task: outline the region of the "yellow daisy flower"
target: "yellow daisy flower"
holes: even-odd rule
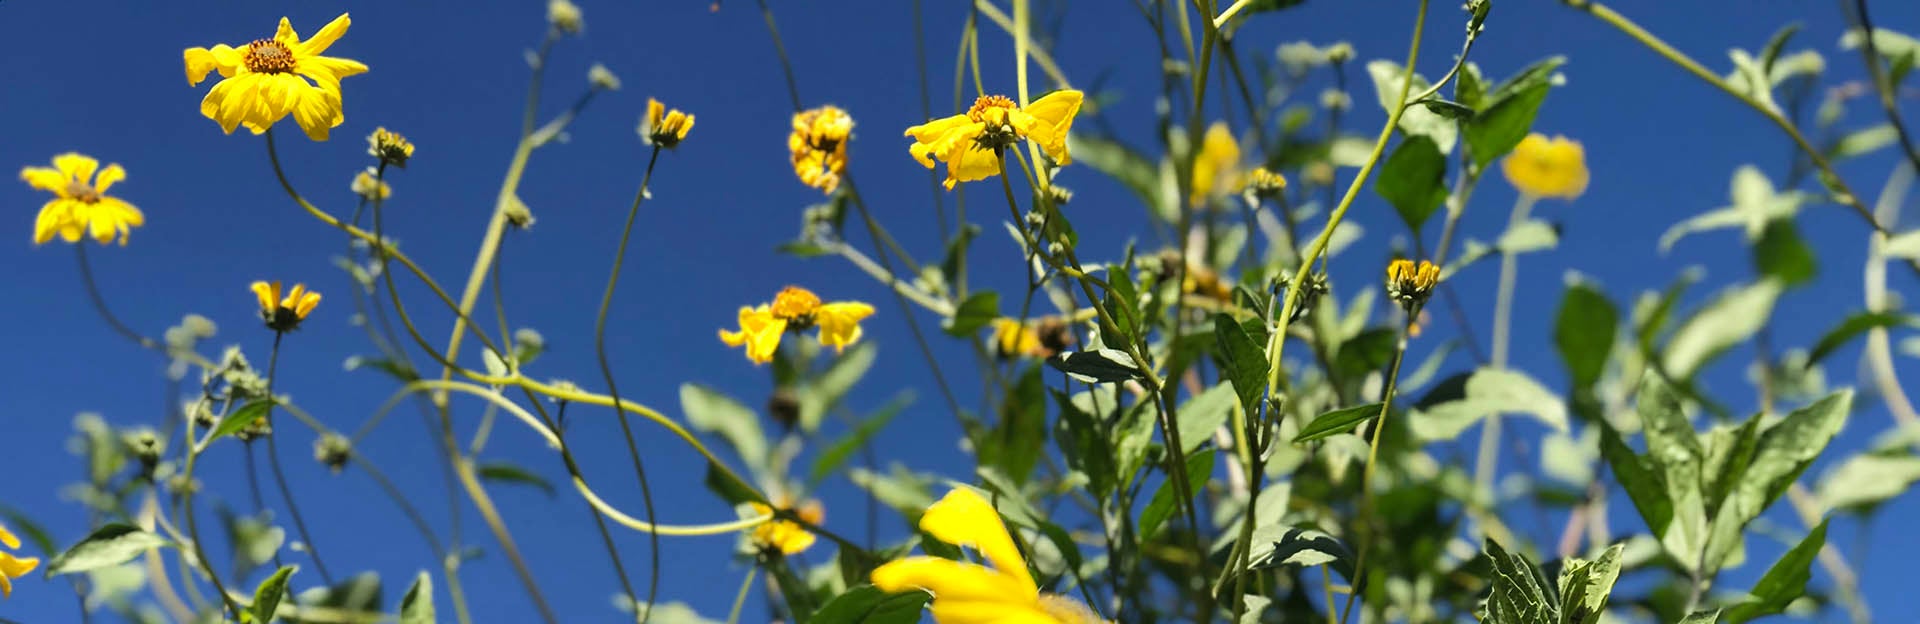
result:
[[[751,539],[755,546],[765,551],[774,551],[786,555],[793,555],[804,551],[816,541],[816,536],[796,522],[777,520],[756,526],[751,533]],[[810,500],[793,509],[796,515],[810,524],[819,525],[824,519],[824,507],[817,501]],[[772,514],[773,509],[761,503],[749,503],[756,514]]]
[[[52,158],[53,167],[26,167],[21,170],[20,178],[33,188],[53,193],[55,197],[44,204],[36,219],[34,234],[35,245],[49,242],[57,232],[66,242],[79,242],[84,232],[104,245],[117,237],[123,246],[126,242],[130,229],[144,225],[144,215],[139,209],[124,200],[106,195],[108,189],[126,177],[126,172],[120,164],[109,164],[103,171],[97,159],[70,151]]]
[[[925,511],[918,528],[943,542],[975,548],[993,567],[930,556],[911,557],[882,565],[871,573],[870,581],[881,590],[891,592],[922,590],[932,594],[931,612],[938,624],[977,624],[1000,623],[1040,624],[1093,624],[1106,622],[1082,603],[1066,597],[1040,593],[1027,568],[1027,564],[994,508],[972,489],[956,488]]]
[[[353,60],[321,56],[349,28],[350,18],[344,13],[303,42],[294,31],[289,20],[283,16],[272,39],[258,39],[238,48],[222,44],[210,48],[187,48],[183,56],[189,84],[198,84],[215,70],[224,78],[209,91],[201,104],[202,115],[217,122],[229,134],[242,125],[258,135],[290,114],[312,140],[327,140],[331,128],[343,124],[340,79],[365,72],[368,66]]]
[[[415,146],[401,134],[390,131],[383,127],[377,127],[368,137],[369,148],[368,154],[383,162],[403,169],[414,153]]]
[[[1194,206],[1201,205],[1214,196],[1238,185],[1241,151],[1232,132],[1224,122],[1214,122],[1204,136],[1200,151],[1193,164],[1190,203]]]
[[[12,579],[21,578],[36,568],[39,562],[39,558],[31,557],[21,558],[7,552],[0,551],[0,597],[10,597],[12,589]],[[19,539],[3,525],[0,525],[0,545],[4,545],[8,549],[17,549],[21,546]]]
[[[282,282],[255,281],[249,286],[256,296],[260,308],[262,317],[268,327],[277,332],[284,332],[296,329],[322,299],[320,293],[307,291],[304,284],[297,284],[282,298]]]
[[[669,110],[664,104],[653,98],[649,98],[647,113],[639,129],[640,134],[651,144],[670,149],[674,147],[686,137],[695,122],[695,117],[676,109]]]
[[[1589,183],[1589,172],[1586,165],[1583,146],[1578,142],[1558,135],[1550,139],[1538,132],[1526,136],[1502,162],[1503,172],[1509,183],[1525,194],[1541,198],[1557,198],[1574,199],[1583,193]]]
[[[936,160],[946,163],[948,175],[945,185],[950,190],[956,183],[985,179],[999,172],[998,152],[1021,139],[1034,140],[1049,157],[1061,165],[1071,164],[1066,142],[1070,127],[1082,104],[1083,94],[1076,90],[1062,90],[1047,94],[1022,109],[1006,96],[980,96],[966,113],[931,121],[907,129],[905,135],[914,139],[909,153],[926,168],[934,169]]]
[[[1417,308],[1427,300],[1440,280],[1441,268],[1431,262],[1422,260],[1417,263],[1406,259],[1397,259],[1390,262],[1387,271],[1386,287],[1388,296],[1409,310]]]
[[[859,322],[874,313],[874,308],[865,302],[843,302],[823,303],[815,293],[796,286],[788,286],[777,295],[771,304],[740,308],[738,315],[739,331],[719,330],[719,338],[730,347],[746,346],[747,357],[757,365],[771,361],[782,337],[789,330],[798,332],[818,326],[821,344],[833,347],[837,353],[856,342],[863,335]]]
[[[792,118],[792,132],[789,137],[791,159],[796,174],[804,184],[830,194],[836,190],[847,161],[847,147],[854,121],[844,110],[828,105],[794,114]]]
[[[377,176],[371,167],[357,173],[350,184],[350,190],[357,195],[370,201],[384,201],[391,196],[391,186]]]
[[[992,342],[995,346],[997,354],[1002,358],[1029,357],[1041,352],[1043,349],[1037,328],[1011,318],[997,318],[992,321],[993,331]]]
[[[1287,187],[1287,180],[1283,174],[1271,171],[1263,167],[1257,167],[1246,175],[1242,192],[1250,192],[1261,198],[1275,198],[1280,197]]]

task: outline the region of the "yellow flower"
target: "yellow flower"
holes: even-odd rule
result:
[[[1040,593],[1027,568],[1026,563],[994,508],[978,494],[968,488],[956,488],[926,510],[919,523],[919,529],[946,543],[974,547],[993,567],[929,556],[911,557],[882,565],[871,573],[870,581],[879,589],[889,592],[924,590],[934,595],[930,611],[938,624],[1093,624],[1105,621],[1080,602],[1057,595]]]
[[[577,5],[568,0],[550,0],[548,4],[548,21],[560,33],[571,35],[578,35],[583,30],[583,13]]]
[[[1410,310],[1417,308],[1426,301],[1440,280],[1440,268],[1431,262],[1422,260],[1417,263],[1406,259],[1397,259],[1390,262],[1387,271],[1386,287],[1388,296]]]
[[[652,144],[671,149],[684,139],[694,124],[695,120],[694,116],[676,109],[669,111],[664,104],[653,98],[649,98],[647,114],[640,127],[640,134]]]
[[[788,286],[776,295],[772,303],[753,307],[741,307],[738,314],[739,331],[719,330],[719,338],[730,347],[745,346],[748,358],[756,364],[770,362],[784,333],[790,330],[797,332],[818,326],[821,344],[833,347],[837,354],[856,342],[863,333],[859,322],[874,313],[874,308],[865,302],[843,302],[823,303],[815,293],[796,286]]]
[[[12,586],[11,580],[25,576],[37,567],[39,559],[34,557],[20,558],[8,552],[0,551],[0,597],[10,597]],[[17,549],[21,546],[18,538],[4,526],[0,524],[0,545],[4,545],[8,549]]]
[[[1246,176],[1243,191],[1253,193],[1260,198],[1275,198],[1280,196],[1287,187],[1287,181],[1284,175],[1269,170],[1263,167],[1257,167]]]
[[[847,162],[847,146],[854,121],[845,111],[834,106],[828,105],[794,114],[792,118],[792,132],[789,137],[791,160],[796,174],[804,184],[830,194],[836,190]]]
[[[375,176],[374,172],[369,168],[356,174],[350,185],[350,189],[357,195],[368,200],[382,201],[390,197],[391,189],[389,184]]]
[[[1503,171],[1509,183],[1525,194],[1537,197],[1574,199],[1583,193],[1588,184],[1589,176],[1582,144],[1559,135],[1550,139],[1537,133],[1527,135],[1502,162]]]
[[[1206,132],[1200,151],[1193,164],[1190,203],[1195,206],[1201,205],[1216,194],[1236,186],[1241,152],[1234,135],[1224,122],[1214,122]]]
[[[909,150],[914,158],[927,168],[934,169],[936,160],[946,163],[948,175],[945,185],[950,190],[956,183],[983,179],[999,173],[999,152],[1021,139],[1034,140],[1049,157],[1061,165],[1071,164],[1066,142],[1069,129],[1082,104],[1083,94],[1076,90],[1062,90],[1048,94],[1021,109],[1005,96],[980,96],[965,114],[951,116],[908,128],[904,134],[916,140]]]
[[[242,125],[259,135],[290,114],[312,140],[327,140],[330,129],[344,122],[341,101],[340,79],[367,71],[367,65],[352,60],[321,56],[350,26],[348,14],[342,14],[303,43],[283,16],[272,39],[258,39],[238,48],[221,44],[210,49],[197,47],[184,50],[186,75],[191,85],[199,83],[215,70],[224,78],[209,91],[201,104],[202,115],[219,123],[225,133],[230,133]]]
[[[414,153],[414,145],[402,135],[390,131],[383,127],[378,127],[368,137],[369,149],[367,153],[384,163],[403,169]]]
[[[33,188],[53,193],[55,197],[44,204],[36,219],[33,242],[40,244],[47,242],[57,233],[67,242],[79,242],[84,232],[103,245],[117,237],[122,245],[126,243],[130,228],[144,225],[144,214],[125,200],[105,195],[109,188],[126,177],[126,173],[120,164],[110,164],[102,171],[97,159],[70,151],[52,158],[53,168],[26,167],[21,170],[20,178]]]
[[[793,555],[804,551],[816,541],[815,535],[797,523],[783,520],[776,520],[756,526],[752,531],[751,540],[758,547],[767,551],[776,551],[784,555]],[[818,525],[824,520],[824,510],[820,502],[809,500],[793,510],[798,517],[811,524]],[[761,503],[750,503],[756,514],[773,514],[773,509]]]
[[[997,318],[992,321],[993,329],[993,343],[996,347],[997,354],[1002,358],[1031,357],[1043,351],[1038,328],[1011,318]]]
[[[256,281],[250,287],[258,301],[263,319],[268,327],[278,332],[290,331],[296,328],[321,301],[320,293],[307,291],[303,284],[297,284],[282,298],[282,284],[277,281],[272,282]]]

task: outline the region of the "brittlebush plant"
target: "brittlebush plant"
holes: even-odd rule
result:
[[[218,75],[199,107],[234,142],[262,142],[270,157],[250,172],[282,183],[285,228],[343,240],[345,275],[234,283],[231,299],[192,306],[260,319],[213,353],[214,322],[192,313],[156,338],[116,317],[87,260],[90,246],[112,254],[147,220],[126,167],[70,151],[21,169],[21,181],[47,198],[30,228],[32,244],[71,243],[94,309],[111,330],[160,356],[185,398],[159,423],[75,419],[87,480],[73,487],[95,524],[47,527],[0,506],[0,596],[53,590],[43,578],[72,580],[85,610],[146,622],[560,622],[542,587],[581,584],[619,597],[589,621],[736,622],[754,594],[776,620],[817,624],[1080,624],[1489,621],[1498,624],[1743,621],[1782,614],[1868,622],[1873,614],[1847,558],[1826,543],[1829,521],[1863,517],[1920,479],[1915,439],[1881,420],[1916,421],[1888,346],[1915,323],[1893,309],[1887,282],[1920,274],[1920,233],[1895,231],[1903,183],[1878,200],[1859,194],[1833,164],[1887,146],[1895,168],[1918,164],[1895,99],[1920,49],[1896,32],[1851,30],[1841,43],[1867,63],[1868,87],[1812,89],[1842,62],[1793,45],[1789,28],[1756,53],[1736,49],[1726,78],[1599,2],[1566,1],[1587,27],[1645,47],[1701,80],[1782,132],[1799,159],[1786,179],[1739,167],[1728,207],[1677,221],[1662,248],[1702,230],[1741,226],[1755,250],[1755,276],[1690,309],[1691,273],[1633,301],[1573,272],[1561,294],[1517,289],[1520,259],[1544,257],[1568,232],[1550,221],[1562,211],[1603,211],[1581,197],[1607,185],[1607,137],[1564,137],[1534,122],[1575,66],[1559,55],[1519,67],[1473,54],[1497,14],[1486,0],[1455,7],[1403,2],[1379,10],[1413,20],[1406,60],[1361,60],[1345,41],[1291,42],[1269,52],[1230,44],[1295,2],[1149,0],[1140,6],[1164,56],[1155,67],[1061,66],[1026,1],[979,2],[962,24],[960,52],[954,110],[925,110],[925,123],[886,128],[869,106],[794,81],[793,66],[822,66],[806,31],[773,38],[793,108],[787,141],[794,178],[741,182],[797,185],[826,194],[781,250],[873,278],[871,289],[818,294],[798,284],[703,322],[720,330],[693,344],[745,352],[734,375],[767,380],[756,395],[732,397],[687,379],[678,400],[620,391],[604,337],[631,233],[649,200],[653,175],[672,175],[674,148],[706,140],[691,113],[648,97],[634,136],[646,156],[597,313],[597,380],[553,380],[540,372],[546,339],[489,308],[503,235],[604,236],[540,229],[516,190],[529,163],[623,80],[596,62],[572,108],[541,123],[530,110],[467,279],[431,274],[393,242],[383,217],[399,176],[435,150],[343,109],[347,97],[404,105],[344,81],[405,50],[367,51],[365,62],[324,55],[351,27],[344,13],[303,39],[288,20],[211,47],[179,42],[190,85]],[[311,438],[314,458],[335,473],[363,472],[434,555],[394,602],[347,556],[328,518],[351,510],[300,506],[309,484],[285,478],[279,437]],[[1835,327],[1807,345],[1771,343],[1774,304],[1811,279],[1814,250],[1793,228],[1801,206],[1838,203],[1865,225],[1867,298],[1853,313],[1791,322]],[[347,366],[393,380],[393,398],[359,422],[321,422],[292,397],[327,390],[276,375],[281,358],[302,358],[302,324],[354,314],[377,350]],[[579,563],[565,581],[535,576],[488,488],[531,483],[584,502],[597,533],[565,536],[608,548],[606,562]],[[933,475],[933,462],[878,443],[906,404],[855,415],[848,397],[873,366],[929,368],[943,397],[912,417],[954,419],[963,469]],[[360,445],[399,404],[411,402],[430,426],[407,461],[439,465],[450,504],[484,517],[483,559],[431,524]],[[745,578],[725,615],[710,596],[661,596],[652,582],[675,564],[618,554],[615,543],[729,556]],[[351,191],[305,194],[286,177],[275,136],[297,131],[312,141],[367,140],[364,160],[330,165]],[[254,504],[207,519],[202,457],[244,455]],[[1091,70],[1150,73],[1163,86],[1151,120],[1113,116]],[[873,161],[908,158],[929,169],[934,198],[866,196],[855,180]],[[586,11],[568,0],[551,0],[531,70],[537,87],[554,47],[586,35]],[[1083,245],[1072,225],[1130,209],[1152,225],[1122,249]],[[737,513],[681,525],[683,501],[654,500],[661,480],[698,481]],[[1884,407],[1863,410],[1820,366],[1853,341],[1866,342],[1861,379]],[[1700,381],[1753,342],[1752,402]],[[531,435],[560,460],[547,471],[504,462],[487,439]],[[1504,183],[1518,196],[1501,231],[1471,231],[1464,214],[1499,210],[1473,190]],[[1114,177],[1136,203],[1078,204],[1059,182]],[[1840,124],[1850,93],[1880,93],[1889,125],[1859,130]],[[625,439],[567,438],[565,419],[597,410],[615,416]],[[470,595],[522,591],[532,615],[495,617],[469,610]],[[705,457],[704,470],[643,470],[644,455],[683,444]],[[1846,420],[1889,436],[1852,457],[1825,448]],[[585,473],[575,457],[583,452],[627,454],[634,475]],[[1552,336],[1513,336],[1515,312],[1551,310]],[[471,566],[513,567],[520,588],[474,587]],[[1555,350],[1564,370],[1517,370],[1514,349]],[[853,486],[865,492],[867,511],[824,509],[823,493]],[[1491,324],[1470,304],[1460,283],[1495,282]],[[890,229],[945,236],[937,249],[902,249]],[[986,253],[1017,259],[1022,275],[970,271]],[[1151,121],[1151,146],[1127,146],[1107,132]],[[934,339],[970,345],[974,361],[935,360]],[[1824,92],[1816,128],[1783,113]],[[975,244],[973,231],[1006,226],[1018,246]],[[1358,221],[1393,241],[1373,248],[1350,245]],[[1510,445],[1538,450],[1539,464],[1500,463]],[[1354,102],[1380,102],[1385,126],[1365,124]],[[645,509],[614,506],[603,493],[637,491]],[[878,355],[878,338],[924,343]],[[1834,467],[1816,480],[1802,474],[1821,455]],[[267,513],[262,489],[286,501],[285,514]]]

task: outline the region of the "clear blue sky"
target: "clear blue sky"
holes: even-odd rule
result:
[[[634,124],[649,95],[699,116],[690,140],[662,160],[635,239],[609,338],[623,393],[677,415],[680,382],[708,383],[758,406],[770,388],[768,375],[713,338],[739,307],[799,282],[832,299],[868,299],[880,309],[867,328],[883,360],[855,394],[855,408],[871,409],[903,387],[922,397],[880,440],[882,458],[962,478],[969,465],[895,305],[882,287],[836,259],[795,260],[772,250],[797,232],[801,210],[820,196],[794,181],[783,150],[790,109],[764,25],[751,2],[731,0],[716,14],[702,2],[582,2],[589,36],[556,46],[544,118],[584,88],[587,65],[604,61],[626,86],[595,101],[564,143],[537,152],[520,192],[540,221],[506,249],[509,316],[546,334],[551,351],[530,373],[597,386],[591,323],[619,224],[646,161]],[[342,237],[297,210],[275,186],[260,137],[221,134],[196,108],[206,89],[183,81],[181,49],[269,36],[284,9],[304,35],[340,13],[338,6],[191,2],[94,4],[17,0],[0,4],[0,166],[44,165],[53,154],[76,149],[129,169],[115,193],[143,208],[149,221],[125,248],[95,249],[95,266],[112,306],[136,329],[153,336],[191,311],[220,323],[217,345],[239,342],[260,362],[272,337],[255,322],[249,280],[304,281],[328,294],[307,327],[287,340],[278,388],[339,429],[352,429],[394,389],[389,378],[341,369],[344,358],[373,350],[347,321],[349,280],[329,263]],[[1790,144],[1761,118],[1603,25],[1551,2],[1500,2],[1473,59],[1498,77],[1548,54],[1568,54],[1567,83],[1550,97],[1535,127],[1584,140],[1594,184],[1576,203],[1547,202],[1536,212],[1566,227],[1560,248],[1522,261],[1515,363],[1557,386],[1564,382],[1548,338],[1564,272],[1571,267],[1598,278],[1621,305],[1691,264],[1708,267],[1708,289],[1748,279],[1747,250],[1730,230],[1690,238],[1663,257],[1654,242],[1670,223],[1725,204],[1728,175],[1744,162],[1783,178]],[[528,72],[521,56],[543,30],[544,2],[501,4],[368,3],[351,7],[355,24],[329,53],[366,62],[372,71],[345,81],[346,122],[326,144],[285,132],[281,146],[295,185],[336,215],[352,210],[347,181],[366,161],[362,138],[377,124],[405,133],[420,146],[415,161],[396,177],[386,228],[445,285],[458,286],[471,262],[514,141]],[[45,197],[17,183],[0,186],[13,226],[0,229],[9,305],[0,308],[9,355],[0,365],[9,407],[0,424],[6,457],[0,502],[28,511],[67,544],[85,534],[86,513],[57,494],[83,467],[63,450],[74,412],[96,411],[120,426],[162,421],[161,363],[109,331],[89,309],[66,244],[30,245],[31,216]],[[838,103],[858,120],[852,166],[878,216],[913,250],[939,250],[924,171],[907,156],[900,129],[923,120],[913,66],[910,2],[775,3],[807,104]],[[331,568],[379,570],[396,598],[415,569],[435,567],[401,516],[361,473],[333,477],[307,459],[311,436],[286,426],[290,467]],[[1714,68],[1724,68],[1727,47],[1759,48],[1779,25],[1798,19],[1807,26],[1794,45],[1827,53],[1831,79],[1859,79],[1859,57],[1835,46],[1844,25],[1833,3],[1625,3],[1620,9]],[[608,602],[617,589],[581,501],[499,486],[493,492],[564,621],[614,621]],[[1058,57],[1077,84],[1105,75],[1122,99],[1104,114],[1133,142],[1146,145],[1158,63],[1145,22],[1123,2],[1076,5],[1060,34]],[[1859,305],[1865,226],[1840,208],[1822,205],[1803,211],[1799,225],[1820,252],[1820,279],[1781,302],[1776,343],[1803,346]],[[1413,3],[1316,2],[1249,22],[1237,43],[1244,55],[1269,55],[1280,42],[1351,40],[1362,59],[1403,58]],[[1861,568],[1864,590],[1880,619],[1905,622],[1920,610],[1901,563],[1920,551],[1901,531],[1920,518],[1920,502],[1910,495],[1888,505],[1871,538],[1842,521],[1833,538]],[[722,618],[745,568],[728,560],[731,536],[667,541],[661,595]],[[1059,179],[1079,193],[1071,208],[1087,255],[1115,254],[1129,238],[1152,243],[1140,208],[1117,184],[1076,166]],[[654,427],[637,422],[665,522],[711,522],[731,513],[701,486],[699,459]],[[440,476],[418,424],[405,412],[362,449],[396,478],[436,523],[445,522]],[[470,538],[490,551],[463,576],[482,622],[531,621],[535,612],[471,513]],[[617,506],[638,512],[612,418],[581,409],[572,417],[586,467]],[[1404,229],[1371,191],[1353,213],[1368,229],[1362,245],[1334,270],[1350,284],[1375,280],[1385,246]],[[936,103],[949,100],[962,5],[930,1],[928,50]],[[76,621],[66,585],[25,578],[0,615],[31,624]],[[1020,284],[1014,247],[987,221],[975,276],[1006,289]],[[558,478],[562,466],[531,435],[506,425],[487,452]],[[1484,240],[1497,235],[1513,193],[1493,178],[1476,194],[1463,231]],[[1421,69],[1441,74],[1458,44],[1456,3],[1436,2]],[[217,498],[245,506],[238,447],[213,453],[201,470]],[[864,534],[859,490],[840,479],[824,489],[830,527]],[[1491,314],[1494,271],[1487,265],[1455,283],[1483,336]],[[1708,386],[1743,410],[1752,406],[1742,350],[1707,377]],[[1855,188],[1876,193],[1892,161],[1888,151],[1843,167]],[[1857,450],[1891,422],[1883,408],[1855,414],[1839,446]],[[1009,40],[990,33],[983,52],[991,87],[1011,85]],[[1355,75],[1353,131],[1370,136],[1382,119],[1362,74]],[[1877,2],[1880,26],[1920,31],[1920,5]],[[1834,383],[1852,383],[1857,347],[1828,360]],[[645,536],[620,535],[629,562],[645,562]],[[1857,128],[1878,113],[1862,99],[1848,118]],[[1769,562],[1782,548],[1754,539],[1754,559]],[[967,349],[942,340],[941,357],[966,363]],[[424,314],[432,337],[445,336],[446,315]],[[424,289],[407,288],[416,311],[433,307]],[[1638,522],[1617,497],[1616,530]],[[1895,271],[1893,290],[1912,292],[1912,276]],[[469,402],[455,418],[470,427],[480,408]],[[899,521],[883,519],[882,536],[902,535]],[[1504,466],[1532,470],[1537,460],[1506,458]],[[1466,370],[1472,362],[1457,354],[1448,369]]]

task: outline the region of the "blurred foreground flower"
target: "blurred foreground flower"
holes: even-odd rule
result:
[[[404,169],[407,163],[414,154],[414,145],[402,135],[388,130],[384,127],[377,127],[368,137],[369,148],[368,153],[383,163]]]
[[[755,546],[766,551],[776,551],[784,555],[794,555],[806,550],[816,541],[815,535],[794,521],[774,520],[757,526],[752,530],[751,539]],[[792,509],[796,515],[806,522],[817,525],[824,520],[824,507],[817,501],[810,500]],[[759,503],[750,503],[755,514],[772,514],[774,509]]]
[[[584,29],[583,13],[577,5],[568,0],[550,0],[548,4],[548,22],[560,33],[570,35],[577,35]]]
[[[105,195],[109,188],[127,176],[120,164],[110,164],[102,171],[97,159],[70,151],[52,158],[53,168],[27,167],[22,169],[20,176],[30,187],[53,193],[56,197],[44,204],[36,219],[33,242],[40,244],[49,241],[57,231],[66,242],[78,242],[85,232],[101,244],[111,242],[117,234],[120,244],[125,245],[131,228],[143,225],[145,216],[139,209],[123,200]]]
[[[12,586],[11,580],[22,577],[36,568],[40,560],[34,557],[20,558],[8,552],[0,551],[0,597],[10,597]],[[4,526],[0,524],[0,545],[4,545],[8,549],[17,549],[21,546],[19,539]]]
[[[1014,318],[996,318],[992,323],[993,331],[992,342],[997,356],[1003,359],[1026,358],[1046,359],[1062,351],[1075,340],[1066,319],[1058,317],[1046,317],[1022,323]]]
[[[674,147],[685,138],[695,122],[694,116],[676,109],[670,110],[662,103],[649,97],[647,113],[639,129],[640,134],[651,144],[670,149]]]
[[[1019,622],[1023,624],[1093,624],[1105,621],[1080,602],[1058,595],[1040,593],[1027,568],[1026,563],[994,508],[972,489],[956,488],[926,510],[919,523],[919,529],[946,543],[974,547],[993,567],[930,556],[911,557],[882,565],[871,573],[871,582],[881,590],[891,592],[923,590],[934,595],[931,607],[934,620],[941,624],[981,624],[993,622]]]
[[[804,331],[817,325],[820,329],[819,338],[822,344],[833,347],[838,353],[854,343],[863,335],[859,322],[875,312],[873,306],[862,302],[843,302],[823,303],[815,293],[796,286],[788,286],[776,295],[772,303],[753,307],[741,307],[738,316],[740,331],[719,330],[720,339],[730,347],[746,346],[747,357],[757,365],[771,361],[784,333]]]
[[[391,189],[390,185],[376,176],[373,168],[368,168],[357,173],[350,184],[350,188],[356,195],[371,201],[382,201],[391,197]]]
[[[830,194],[836,190],[847,161],[847,146],[854,121],[845,111],[834,106],[829,105],[793,114],[789,143],[792,164],[796,174],[804,184]]]
[[[321,300],[320,293],[307,291],[303,284],[297,284],[282,298],[282,286],[280,282],[255,281],[249,286],[255,294],[261,310],[262,317],[268,327],[277,332],[285,332],[296,329]]]
[[[1048,156],[1061,165],[1071,164],[1066,142],[1069,129],[1082,104],[1083,94],[1076,90],[1062,90],[1045,95],[1022,109],[1006,96],[980,96],[966,113],[930,121],[907,129],[905,135],[916,140],[909,150],[914,158],[929,169],[935,168],[935,160],[946,163],[948,174],[945,187],[951,190],[956,183],[985,179],[999,172],[998,153],[1021,139],[1029,139],[1038,143]]]
[[[1214,122],[1205,134],[1200,150],[1193,163],[1190,205],[1200,206],[1217,194],[1238,186],[1241,151],[1232,132],[1224,122]]]
[[[219,123],[225,132],[231,134],[237,126],[245,126],[255,134],[266,132],[272,125],[290,114],[312,140],[325,141],[331,128],[343,124],[341,78],[366,72],[367,65],[351,60],[320,55],[349,29],[350,18],[344,13],[303,42],[294,31],[289,20],[283,16],[273,39],[258,39],[238,48],[222,44],[210,48],[187,48],[183,54],[189,84],[198,84],[215,70],[224,78],[209,91],[201,104],[202,115]]]
[[[1550,139],[1538,132],[1526,136],[1502,162],[1502,169],[1509,183],[1524,194],[1540,198],[1555,198],[1574,199],[1583,193],[1588,185],[1589,175],[1585,160],[1583,146],[1578,142],[1558,135]]]

